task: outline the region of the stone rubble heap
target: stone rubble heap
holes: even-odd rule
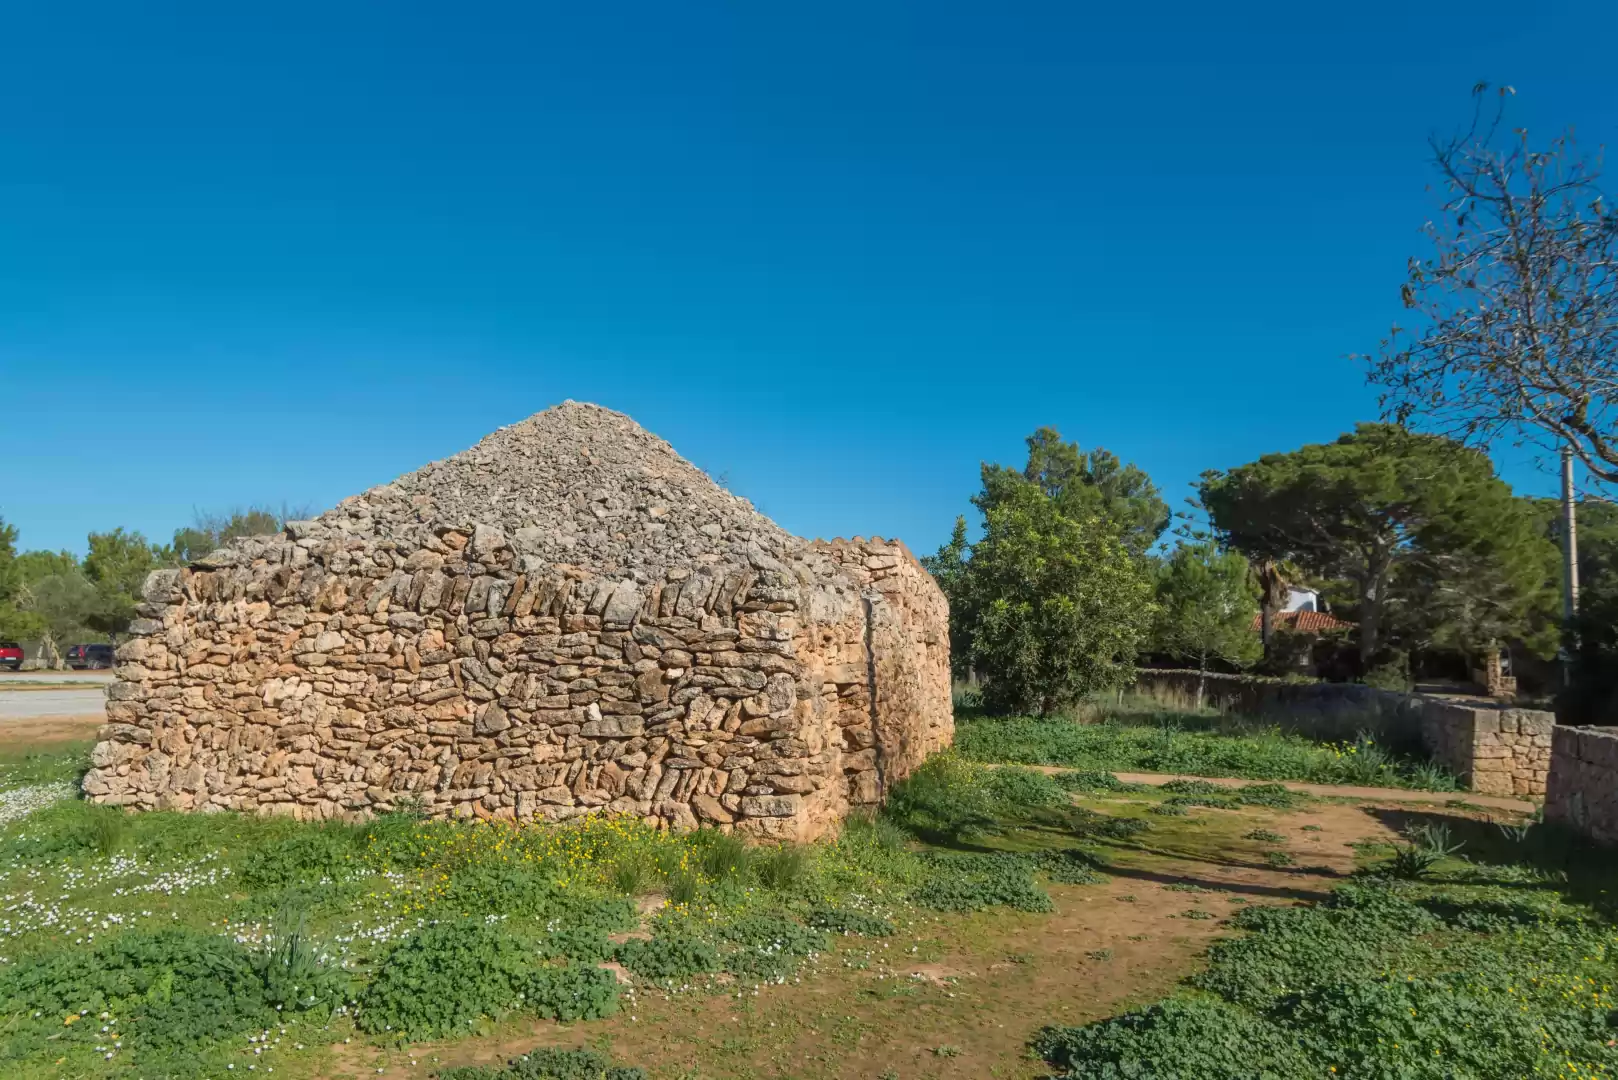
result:
[[[345,533],[427,543],[435,528],[483,525],[504,531],[519,555],[522,570],[569,563],[602,574],[649,580],[668,569],[700,561],[745,562],[751,549],[781,560],[805,545],[678,455],[669,444],[646,431],[627,416],[592,404],[568,402],[490,434],[474,447],[347,500],[318,519],[320,524]]]
[[[380,810],[409,799],[442,816],[560,820],[604,810],[683,829],[706,823],[768,837],[804,839],[818,835],[853,806],[879,802],[890,785],[952,739],[946,604],[936,585],[902,544],[877,539],[810,543],[787,534],[619,413],[569,402],[493,434],[474,448],[353,498],[312,522],[290,523],[284,535],[236,541],[187,569],[153,573],[130,641],[120,648],[105,728],[83,787],[93,800],[140,807],[258,810],[318,819]]]

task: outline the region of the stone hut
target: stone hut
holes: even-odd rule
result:
[[[187,568],[152,573],[108,695],[108,721],[83,787],[94,801],[148,808],[259,810],[315,819],[378,811],[411,799],[438,816],[562,820],[593,812],[625,813],[678,829],[710,824],[771,838],[811,839],[855,806],[879,803],[888,787],[952,739],[946,599],[903,544],[878,538],[811,542],[791,536],[620,413],[570,401],[492,434],[471,449],[354,497],[314,520],[289,523],[282,535],[237,540]]]

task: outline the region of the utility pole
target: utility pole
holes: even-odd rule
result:
[[[1564,568],[1563,591],[1564,624],[1570,636],[1578,608],[1578,594],[1579,590],[1576,529],[1576,508],[1574,498],[1573,452],[1569,446],[1561,449],[1561,492],[1563,523],[1563,546]],[[1564,683],[1571,683],[1572,654],[1564,644]]]

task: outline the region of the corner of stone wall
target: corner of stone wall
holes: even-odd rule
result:
[[[892,785],[907,776],[930,755],[952,744],[954,731],[949,662],[948,604],[935,580],[901,541],[857,537],[815,541],[811,547],[833,559],[860,587],[866,622],[866,693],[863,704],[869,711],[868,724],[856,725],[863,745],[850,746],[845,762],[852,805],[878,804]]]
[[[1551,736],[1551,757],[1544,804],[1544,820],[1569,827],[1601,845],[1618,845],[1618,728],[1555,726]]]

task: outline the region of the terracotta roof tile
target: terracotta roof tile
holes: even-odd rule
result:
[[[1275,613],[1274,620],[1275,628],[1316,634],[1331,630],[1352,628],[1357,624],[1339,619],[1327,612],[1301,610]],[[1254,632],[1261,629],[1262,615],[1255,615],[1251,625]]]

